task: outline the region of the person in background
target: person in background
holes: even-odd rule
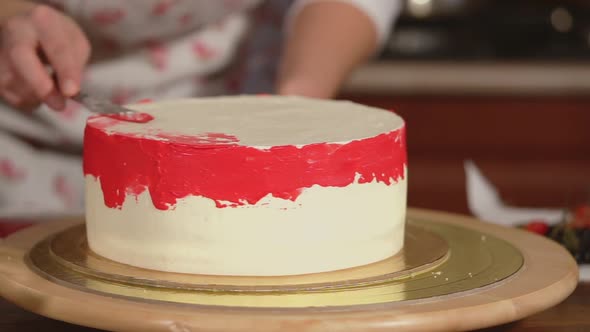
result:
[[[91,113],[69,99],[82,89],[120,104],[134,103],[149,99],[158,100],[178,98],[246,93],[271,93],[332,99],[351,70],[378,52],[399,12],[400,2],[393,0],[219,0],[48,0],[44,1],[2,0],[0,4],[0,157],[0,217],[52,213],[76,213],[83,210],[83,181],[79,151],[82,145],[84,124]]]

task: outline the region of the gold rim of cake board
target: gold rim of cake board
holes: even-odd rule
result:
[[[522,267],[524,259],[519,250],[504,240],[468,228],[410,218],[407,223],[408,235],[417,232],[417,238],[407,237],[406,241],[413,253],[424,252],[419,246],[423,239],[439,237],[447,243],[448,249],[444,257],[424,268],[414,269],[411,273],[399,274],[389,278],[382,275],[372,276],[370,282],[362,282],[362,278],[352,282],[341,279],[334,284],[316,288],[305,287],[305,283],[287,285],[267,279],[265,286],[276,285],[261,290],[220,287],[216,286],[209,289],[195,289],[195,284],[185,288],[180,284],[169,288],[166,283],[146,285],[145,280],[127,279],[123,281],[83,273],[64,262],[63,256],[57,259],[51,248],[55,240],[67,238],[66,234],[76,226],[38,243],[29,253],[27,260],[32,269],[44,277],[59,284],[89,292],[141,301],[212,306],[251,308],[277,308],[336,307],[375,304],[424,299],[464,292],[491,285],[510,277]],[[73,241],[69,248],[75,250],[81,241]],[[389,274],[400,272],[399,267],[392,266]],[[369,264],[356,270],[371,268]],[[417,245],[416,249],[411,248],[412,243]],[[409,255],[403,251],[399,256]],[[85,250],[90,258],[89,250]]]
[[[335,289],[388,282],[393,280],[406,278],[412,274],[416,275],[435,268],[441,264],[448,258],[449,248],[445,240],[434,233],[412,225],[406,226],[405,248],[398,254],[382,261],[360,267],[330,272],[302,275],[265,277],[197,275],[165,272],[138,268],[112,261],[94,253],[88,247],[84,224],[64,231],[40,243],[37,250],[48,253],[51,259],[69,269],[99,279],[140,286],[205,291],[248,291],[263,292]]]

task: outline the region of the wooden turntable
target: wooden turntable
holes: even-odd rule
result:
[[[486,327],[519,319],[550,307],[565,299],[575,288],[578,276],[577,265],[569,253],[556,243],[534,234],[484,223],[469,217],[432,211],[409,209],[404,251],[384,261],[351,269],[318,274],[282,277],[245,277],[175,274],[136,268],[108,260],[93,253],[87,247],[83,219],[67,220],[46,223],[18,232],[0,244],[0,295],[29,310],[45,316],[81,325],[116,331],[355,331],[384,330],[409,331],[460,331]]]

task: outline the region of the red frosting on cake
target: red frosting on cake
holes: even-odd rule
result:
[[[267,195],[288,200],[296,200],[303,189],[316,185],[327,187],[345,187],[356,181],[364,183],[376,181],[388,184],[404,177],[406,163],[405,128],[376,136],[343,144],[327,143],[310,144],[302,147],[290,146],[280,146],[264,149],[239,145],[236,137],[219,133],[211,133],[194,137],[167,135],[163,133],[152,133],[148,138],[132,134],[108,133],[105,129],[118,120],[101,118],[90,122],[85,131],[84,152],[84,174],[95,176],[100,182],[106,206],[113,208],[120,208],[129,194],[138,195],[148,190],[154,205],[157,209],[164,210],[172,208],[178,200],[191,195],[207,197],[215,201],[218,207],[254,204]]]
[[[119,120],[130,122],[142,123],[146,123],[154,119],[150,114],[138,112],[127,112],[129,113],[109,114],[104,116],[106,116],[114,119]]]

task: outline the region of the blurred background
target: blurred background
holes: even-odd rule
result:
[[[408,125],[409,181],[409,206],[472,214],[481,218],[499,222],[507,218],[497,213],[474,213],[464,162],[472,160],[493,189],[497,189],[502,204],[519,207],[536,207],[579,210],[586,229],[579,235],[584,236],[590,263],[590,0],[390,0],[403,2],[403,13],[391,28],[391,34],[376,57],[355,71],[344,86],[340,98],[393,110],[403,116]],[[252,40],[238,51],[238,61],[215,75],[226,76],[218,80],[224,93],[257,93],[273,91],[283,32],[283,15],[294,0],[270,0],[253,10]],[[113,101],[124,102],[133,93],[124,88],[113,92]],[[486,201],[485,190],[471,190],[479,201]],[[156,58],[162,57],[162,50],[157,47],[149,49]],[[552,214],[547,221],[553,225],[557,218]]]
[[[380,56],[356,71],[346,85],[341,97],[394,110],[405,118],[408,124],[408,144],[410,164],[409,206],[470,213],[467,203],[464,161],[471,159],[498,190],[506,204],[520,206],[570,208],[590,201],[590,1],[563,1],[521,0],[517,1],[459,0],[406,0],[404,12]]]

